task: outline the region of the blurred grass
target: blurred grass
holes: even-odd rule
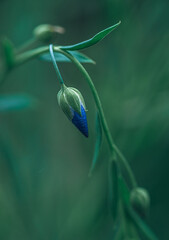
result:
[[[23,4],[22,0],[8,1],[0,0],[0,35],[7,35],[18,46],[31,37],[32,31],[36,25],[44,23],[58,24],[66,28],[66,35],[58,37],[58,43],[65,44],[70,44],[87,39],[99,31],[121,20],[121,26],[99,44],[83,51],[97,62],[96,66],[85,65],[91,75],[100,95],[108,122],[117,144],[130,162],[140,185],[148,189],[151,196],[151,205],[149,223],[161,239],[168,240],[169,236],[168,222],[169,210],[169,190],[168,186],[169,156],[169,70],[168,66],[169,58],[168,44],[169,40],[168,15],[168,0],[156,1],[113,1],[109,0],[101,1],[56,1],[30,1]],[[59,65],[67,85],[78,88],[84,96],[88,110],[89,133],[90,139],[84,139],[65,117],[57,104],[56,97],[59,87],[56,82],[56,76],[52,64],[33,60],[10,73],[0,92],[9,94],[23,92],[30,94],[39,100],[40,104],[37,109],[21,112],[0,114],[0,238],[5,240],[34,239],[92,239],[112,239],[112,221],[108,213],[107,202],[107,164],[108,149],[104,142],[102,149],[99,163],[92,179],[87,178],[94,147],[94,120],[95,111],[91,94],[88,87],[75,67],[67,63]]]

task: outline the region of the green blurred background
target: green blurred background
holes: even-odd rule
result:
[[[122,1],[102,0],[85,1],[71,0],[26,1],[16,0],[0,0],[0,36],[5,35],[11,39],[15,45],[19,46],[32,37],[32,31],[37,25],[46,23],[63,26],[66,30],[66,34],[58,36],[58,44],[72,44],[89,38],[99,31],[121,20],[122,22],[119,28],[97,45],[82,51],[96,61],[97,65],[85,65],[93,80],[99,93],[112,134],[117,144],[130,162],[140,186],[147,188],[151,196],[151,205],[148,223],[160,239],[169,240],[169,176],[169,66],[169,30],[168,1],[151,0],[147,1],[135,0]],[[34,60],[13,70],[10,74],[1,88],[0,93],[28,93],[37,99],[39,104],[35,109],[0,114],[0,142],[1,146],[0,159],[0,239],[7,240],[50,239],[79,240],[112,239],[113,222],[108,211],[107,161],[109,154],[108,148],[104,140],[98,164],[92,178],[87,178],[93,154],[95,135],[94,123],[95,119],[95,106],[88,86],[79,72],[72,64],[68,63],[59,64],[60,70],[67,85],[75,87],[80,90],[85,99],[88,110],[89,139],[84,138],[67,119],[59,108],[56,98],[59,87],[52,64]]]

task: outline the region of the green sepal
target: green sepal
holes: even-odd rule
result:
[[[82,115],[81,110],[81,106],[82,104],[85,110],[85,105],[84,100],[80,92],[76,89],[71,87],[66,87],[63,83],[62,87],[57,96],[58,96],[58,102],[60,106],[69,119],[72,120],[73,116],[73,111],[77,112],[81,117]]]
[[[66,99],[63,88],[58,92],[57,97],[59,105],[65,114],[68,118],[70,120],[72,120],[73,116],[73,114],[69,105]]]
[[[61,49],[66,50],[78,50],[86,48],[91,46],[95,44],[100,41],[105,37],[117,27],[120,25],[121,21],[118,22],[118,23],[105,29],[101,31],[91,38],[87,40],[73,45],[65,46],[60,46]]]
[[[79,93],[81,92],[76,89],[72,87],[70,88],[75,91],[79,96],[81,102],[86,112],[87,110],[84,99],[81,93]]]
[[[80,98],[76,91],[74,91],[74,89],[70,87],[68,88],[64,91],[65,96],[66,94],[66,99],[68,103],[74,111],[78,113],[81,117],[82,116],[81,113],[81,103]]]

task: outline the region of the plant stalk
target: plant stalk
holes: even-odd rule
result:
[[[132,171],[128,162],[119,149],[114,142],[109,129],[108,126],[103,110],[102,105],[100,100],[96,89],[91,78],[86,70],[79,61],[75,58],[67,51],[63,50],[58,47],[54,46],[53,49],[54,52],[58,52],[64,55],[72,61],[77,67],[84,76],[92,92],[97,108],[99,112],[102,123],[103,128],[110,150],[112,157],[113,155],[112,159],[114,159],[114,152],[116,153],[123,164],[129,176],[132,188],[137,187],[137,183],[134,176]],[[15,60],[15,65],[13,66],[18,66],[32,59],[41,55],[41,54],[49,52],[49,46],[43,46],[45,47],[40,47],[36,49],[31,50],[21,54],[16,55]]]
[[[137,184],[135,178],[128,162],[125,158],[121,152],[115,144],[110,132],[106,119],[104,114],[102,105],[96,89],[91,78],[86,70],[79,61],[75,58],[68,52],[54,47],[54,51],[55,50],[63,54],[67,57],[77,66],[80,71],[84,76],[88,83],[93,95],[96,105],[100,115],[100,119],[101,119],[104,132],[110,149],[112,157],[112,159],[116,159],[114,157],[114,152],[118,155],[122,162],[128,174],[130,179],[131,185],[133,188],[137,186]]]

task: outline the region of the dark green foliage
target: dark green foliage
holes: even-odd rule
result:
[[[89,55],[97,62],[97,66],[87,65],[87,69],[93,79],[101,99],[107,120],[117,144],[130,162],[139,184],[149,191],[151,199],[150,211],[147,222],[151,230],[139,229],[135,223],[134,227],[144,240],[153,233],[142,233],[154,231],[161,240],[169,240],[168,220],[169,212],[169,190],[167,186],[169,166],[169,113],[169,52],[168,48],[169,36],[168,0],[160,1],[155,0],[145,1],[102,1],[57,1],[53,0],[37,2],[29,0],[29,4],[20,0],[13,1],[3,0],[0,3],[0,35],[7,35],[14,43],[16,47],[21,45],[32,36],[32,31],[37,25],[45,22],[62,25],[66,30],[65,34],[56,38],[56,45],[66,45],[78,42],[89,37],[91,33],[98,32],[121,18],[123,24],[108,38],[95,47],[86,49],[85,54]],[[67,120],[63,118],[58,106],[56,96],[59,90],[52,67],[44,62],[33,60],[11,72],[0,88],[1,94],[14,95],[19,92],[29,94],[40,102],[35,111],[14,111],[10,113],[0,112],[1,135],[1,143],[4,142],[4,134],[9,140],[6,145],[1,144],[0,165],[0,239],[8,240],[40,240],[48,238],[52,240],[60,239],[65,240],[103,240],[122,239],[123,227],[115,239],[113,229],[114,223],[109,214],[107,200],[108,196],[107,163],[104,159],[109,157],[109,151],[104,141],[99,157],[100,161],[93,172],[93,177],[88,179],[87,176],[93,153],[92,147],[95,140],[94,114],[93,99],[83,78],[72,65],[59,63],[66,83],[77,88],[83,93],[88,110],[90,138],[86,140],[72,128]],[[5,152],[11,152],[16,169],[15,174],[11,174],[7,166],[8,156]],[[16,194],[18,190],[14,186],[19,173],[21,172],[19,184],[24,194],[23,201]],[[143,221],[131,215],[129,219],[133,228],[133,221],[142,225]],[[128,200],[128,192],[124,190],[124,196]],[[2,59],[0,55],[0,76],[1,72]],[[127,208],[125,214],[129,215]]]

